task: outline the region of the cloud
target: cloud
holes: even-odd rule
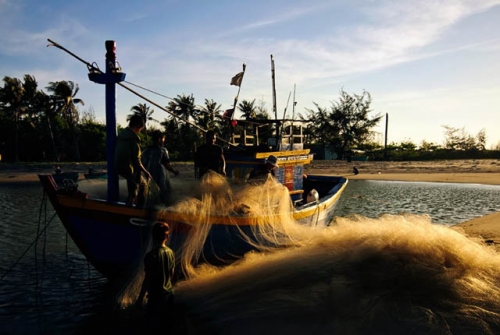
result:
[[[311,80],[334,78],[379,70],[399,64],[424,58],[433,57],[451,50],[445,49],[431,52],[424,50],[439,40],[448,29],[462,19],[494,5],[497,1],[489,1],[480,3],[448,1],[444,2],[387,1],[380,3],[365,2],[360,11],[365,17],[365,23],[348,28],[330,27],[325,22],[321,27],[325,29],[325,34],[303,38],[298,37],[277,39],[270,34],[266,37],[241,32],[245,30],[254,30],[269,25],[292,24],[297,18],[326,9],[322,4],[301,10],[292,8],[283,10],[282,14],[267,20],[265,15],[253,23],[243,24],[241,28],[231,29],[231,34],[239,34],[237,40],[225,36],[203,36],[203,40],[190,40],[178,45],[173,43],[169,47],[169,53],[174,52],[181,59],[176,61],[176,68],[188,69],[188,73],[215,73],[219,70],[224,71],[228,66],[227,60],[236,65],[245,60],[250,67],[268,70],[269,54],[275,54],[280,68],[288,75],[293,76],[293,72],[300,71],[300,75]],[[170,55],[156,49],[149,56],[150,48],[142,52],[143,64],[162,64],[162,59],[168,59]],[[135,56],[145,48],[135,48]],[[163,61],[168,66],[173,64]]]
[[[310,14],[319,12],[325,8],[332,7],[328,4],[310,4],[306,7],[294,5],[293,3],[287,8],[282,8],[277,12],[272,12],[272,15],[265,15],[265,18],[261,19],[260,18],[254,22],[249,23],[238,26],[233,29],[229,30],[220,36],[224,36],[237,35],[245,31],[250,31],[265,28],[269,26],[274,25],[280,24],[296,20],[301,17]]]

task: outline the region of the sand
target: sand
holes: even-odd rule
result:
[[[445,160],[410,162],[378,162],[314,161],[304,169],[304,174],[341,175],[351,180],[359,179],[368,180],[385,180],[419,182],[473,183],[477,184],[500,185],[500,159],[491,159],[477,160],[470,159],[466,160]],[[493,247],[500,252],[500,212],[491,214],[452,226],[452,228]],[[38,182],[38,173],[52,173],[54,169],[49,165],[16,165],[0,164],[0,184],[20,182]],[[181,172],[180,178],[192,179],[194,175],[193,170],[193,165],[189,163],[178,163],[174,166]],[[67,165],[63,166],[63,171],[79,171],[81,174],[80,179],[84,178],[83,174],[87,172],[90,164],[83,164]],[[359,174],[353,175],[353,167],[358,168]],[[97,169],[101,169],[106,166],[91,164]]]

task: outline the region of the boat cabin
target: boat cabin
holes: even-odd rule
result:
[[[309,164],[313,157],[309,149],[304,149],[303,123],[296,120],[238,120],[229,139],[229,145],[225,148],[226,168],[227,175],[235,182],[245,182],[253,169],[264,163],[268,156],[273,155],[278,158],[278,167],[275,171],[277,180],[288,188],[293,201],[301,201],[303,192],[304,164]]]

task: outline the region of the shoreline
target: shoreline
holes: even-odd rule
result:
[[[357,162],[335,161],[314,161],[304,169],[304,174],[333,175],[343,176],[350,180],[373,180],[419,182],[461,183],[489,185],[500,185],[500,159],[471,160],[454,160],[406,162]],[[500,252],[500,211],[454,225],[451,228],[473,238],[478,239]],[[51,164],[40,165],[0,164],[0,185],[6,185],[14,183],[39,183],[38,174],[53,173],[54,169]],[[82,163],[78,164],[60,164],[64,172],[80,172],[80,180],[84,180],[84,175],[92,165],[97,170],[105,169],[106,165],[99,163]],[[180,179],[193,179],[194,173],[193,163],[174,162],[173,165],[181,172]],[[353,175],[353,167],[358,168],[359,174]]]
[[[455,183],[477,184],[486,185],[500,185],[500,174],[492,173],[399,173],[363,174],[361,173],[357,175],[351,174],[340,175],[350,180],[369,180],[392,181],[417,182]],[[2,171],[0,174],[0,184],[21,183],[34,183],[39,182],[38,174],[48,174],[53,172],[51,171],[27,172],[6,172]],[[306,174],[317,175],[338,175],[340,174],[326,173],[324,171],[306,170]],[[80,172],[79,181],[84,180],[84,172]],[[191,177],[194,173],[188,173]],[[186,174],[183,170],[181,173]]]
[[[486,159],[482,160],[472,159],[465,160],[441,160],[429,161],[377,162],[373,161],[357,162],[318,160],[304,167],[304,174],[331,175],[337,175],[345,177],[351,180],[376,180],[422,182],[463,183],[494,185],[500,185],[500,159]],[[52,163],[40,164],[12,164],[0,163],[0,183],[21,182],[38,182],[38,174],[53,173],[56,165]],[[80,181],[91,166],[97,171],[106,169],[106,163],[102,162],[92,163],[60,163],[63,172],[80,172]],[[181,173],[180,178],[192,178],[194,174],[194,166],[192,162],[172,162]],[[358,168],[359,174],[353,175],[353,167]]]

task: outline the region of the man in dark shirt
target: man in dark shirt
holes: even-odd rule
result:
[[[145,275],[139,295],[135,305],[141,308],[147,292],[147,311],[151,330],[160,331],[168,331],[169,327],[174,329],[175,315],[173,285],[172,281],[175,269],[175,256],[173,251],[166,245],[169,234],[169,225],[164,222],[156,222],[152,228],[152,249],[145,255],[144,264]]]
[[[272,155],[271,155],[266,159],[264,164],[257,167],[252,170],[249,176],[248,181],[253,181],[251,182],[258,181],[266,181],[269,175],[270,175],[275,178],[275,171],[278,166],[277,162],[278,160],[276,156]]]
[[[205,134],[206,143],[200,146],[196,152],[195,163],[196,169],[198,170],[197,177],[199,180],[209,170],[216,172],[224,176],[226,175],[225,168],[226,165],[222,147],[216,144],[216,140],[215,131],[210,130]]]
[[[144,122],[141,116],[133,114],[129,121],[129,126],[121,131],[117,138],[114,161],[116,170],[118,174],[127,180],[127,188],[128,190],[127,205],[132,207],[134,204],[138,207],[143,207],[146,201],[147,187],[147,182],[142,174],[144,173],[148,179],[151,179],[151,174],[143,167],[141,160],[141,153],[140,140],[138,133],[144,128]]]

